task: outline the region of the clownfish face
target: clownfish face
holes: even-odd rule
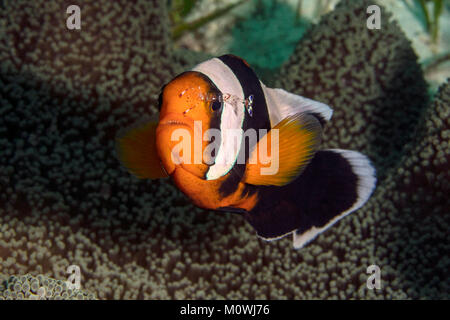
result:
[[[199,72],[189,71],[178,76],[165,86],[161,94],[159,123],[156,129],[156,147],[158,155],[164,168],[170,176],[176,169],[180,167],[199,178],[204,179],[212,158],[205,152],[205,148],[212,142],[204,138],[204,133],[220,121],[220,112],[223,106],[222,94],[210,80]]]

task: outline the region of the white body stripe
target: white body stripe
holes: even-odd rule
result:
[[[286,117],[293,115],[297,113],[310,112],[320,114],[328,122],[331,118],[333,111],[329,106],[323,103],[290,93],[282,89],[275,88],[275,89],[266,87],[263,83],[261,83],[266,99],[271,125],[273,127]]]
[[[329,149],[326,151],[332,151],[340,154],[349,161],[354,173],[358,176],[357,195],[357,201],[352,207],[332,219],[324,226],[320,228],[313,227],[300,235],[297,235],[295,231],[293,233],[293,242],[294,248],[298,249],[302,247],[312,240],[319,234],[329,228],[338,221],[352,212],[362,207],[367,200],[368,200],[374,189],[376,184],[375,170],[367,157],[360,153],[355,151],[339,149]]]
[[[206,175],[207,180],[212,180],[217,179],[227,174],[233,167],[237,159],[241,146],[243,133],[242,126],[245,114],[244,97],[244,93],[239,81],[231,69],[218,58],[213,58],[197,65],[191,70],[203,73],[208,77],[224,95],[229,94],[238,97],[229,101],[224,101],[220,124],[221,138],[221,143],[213,165],[210,166]],[[229,135],[230,131],[233,131],[234,135]]]

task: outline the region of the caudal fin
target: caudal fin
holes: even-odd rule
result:
[[[269,187],[260,189],[260,201],[254,210],[243,215],[256,230],[258,235],[265,240],[275,240],[292,233],[294,248],[301,248],[345,216],[358,209],[368,200],[374,189],[376,183],[375,170],[367,157],[360,153],[354,151],[337,149],[319,150],[300,176],[290,184],[282,187]]]
[[[293,232],[293,244],[295,248],[301,248],[305,245],[345,216],[358,209],[364,205],[372,194],[376,184],[375,170],[368,158],[359,152],[339,149],[331,149],[321,151],[314,169],[317,171],[318,177],[317,185],[323,184],[324,190],[318,194],[317,201],[324,203],[316,205],[316,211],[309,211],[310,219],[310,224],[306,223]],[[310,194],[314,199],[314,193]]]

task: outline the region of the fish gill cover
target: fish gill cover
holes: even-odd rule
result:
[[[384,14],[381,31],[365,29],[367,1],[344,1],[309,31],[278,76],[277,86],[331,104],[336,112],[326,131],[326,147],[354,148],[370,156],[381,174],[377,189],[368,203],[300,251],[292,250],[290,237],[270,244],[259,239],[242,218],[225,214],[219,215],[196,208],[168,181],[139,181],[120,167],[114,152],[114,138],[118,130],[156,112],[156,102],[161,86],[197,59],[174,51],[168,37],[168,20],[163,1],[82,1],[83,26],[80,31],[68,32],[63,13],[71,3],[67,1],[4,1],[0,16],[0,278],[14,280],[27,273],[65,280],[68,265],[79,265],[82,289],[101,299],[224,298],[228,299],[331,298],[449,298],[450,286],[449,276],[449,163],[450,119],[449,115],[450,89],[448,81],[442,85],[434,101],[428,104],[425,83],[410,44],[397,25]],[[382,290],[368,290],[366,267],[373,264],[379,265],[382,272]]]

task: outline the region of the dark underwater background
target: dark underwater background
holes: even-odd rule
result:
[[[421,12],[420,1],[398,1],[407,4],[418,22],[398,24],[389,1],[377,1],[381,9],[381,29],[366,28],[368,1],[298,1],[256,1],[251,0],[223,9],[234,2],[141,0],[25,1],[0,1],[0,298],[103,299],[450,299],[450,236],[449,163],[450,135],[450,94],[448,64],[448,1],[427,1],[428,11]],[[114,140],[119,130],[157,114],[157,100],[161,87],[177,74],[224,50],[246,58],[266,84],[329,104],[335,111],[326,129],[323,148],[355,149],[369,156],[377,169],[378,185],[370,200],[359,210],[346,217],[301,250],[293,249],[291,236],[270,243],[259,239],[241,216],[227,213],[219,214],[194,207],[169,180],[138,180],[121,167],[116,157]],[[67,6],[75,4],[81,8],[81,30],[67,30]],[[367,266],[378,265],[381,271],[381,289],[367,289]],[[81,291],[67,288],[68,266],[78,265],[81,273]],[[436,39],[424,20],[427,12],[430,27],[438,17],[442,26]],[[411,27],[424,30],[415,37],[405,35]],[[433,6],[443,5],[442,14],[433,18]],[[311,2],[320,4],[308,12]],[[412,48],[422,38],[422,46]],[[46,287],[44,296],[37,290]]]

